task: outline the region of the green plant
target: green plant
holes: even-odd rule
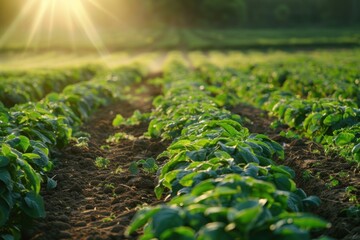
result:
[[[124,132],[118,132],[113,135],[109,136],[106,140],[107,143],[119,143],[121,139],[122,140],[125,139],[129,140],[133,140],[136,138],[132,135],[130,135]]]
[[[241,125],[241,118],[218,106],[204,82],[196,75],[178,65],[168,73],[168,78],[164,79],[164,95],[154,100],[155,110],[152,114],[148,134],[153,137],[173,140],[171,144],[158,158],[165,158],[169,160],[159,169],[159,182],[155,189],[156,196],[160,198],[164,193],[172,200],[164,205],[147,208],[138,212],[126,233],[129,235],[145,225],[143,239],[222,239],[280,239],[295,238],[312,239],[308,230],[329,227],[328,223],[314,216],[302,212],[321,203],[318,197],[306,195],[293,181],[294,171],[287,167],[275,165],[273,158],[284,159],[284,151],[280,145],[262,134],[252,134]]]
[[[141,169],[147,173],[156,173],[156,172],[158,169],[158,165],[156,164],[156,160],[153,158],[149,158],[145,159],[139,160],[130,164],[129,170],[132,175],[136,175],[139,174],[140,169]]]
[[[102,157],[97,157],[95,161],[95,165],[99,168],[107,168],[110,163],[110,160],[106,158]]]

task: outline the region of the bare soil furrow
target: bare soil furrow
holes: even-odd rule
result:
[[[129,118],[136,109],[145,112],[151,111],[151,98],[159,93],[157,89],[145,84],[148,88],[130,102],[117,102],[98,111],[89,122],[84,125],[82,130],[88,132],[91,136],[87,147],[81,147],[71,144],[63,150],[57,157],[56,166],[51,174],[58,183],[57,187],[52,190],[43,190],[47,213],[47,217],[43,220],[35,222],[34,227],[26,233],[28,239],[47,239],[51,240],[64,239],[125,239],[124,232],[138,208],[145,205],[150,205],[160,203],[154,196],[155,175],[142,172],[135,176],[130,174],[128,169],[131,163],[142,158],[155,157],[165,149],[166,143],[140,137],[147,131],[148,123],[144,122],[136,126],[122,126],[116,129],[112,125],[112,121],[117,113]],[[122,140],[118,143],[107,143],[106,140],[109,136],[121,131],[136,137],[132,140]],[[95,164],[96,157],[101,157],[111,160],[106,168],[98,168]],[[108,144],[109,148],[101,147]]]

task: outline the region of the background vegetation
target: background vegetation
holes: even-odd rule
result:
[[[143,26],[200,27],[276,27],[303,26],[343,26],[356,25],[360,24],[360,0],[245,0],[146,0],[120,0],[116,1],[110,0],[104,0],[100,2],[104,7],[111,10],[121,21],[120,25]],[[0,0],[0,27],[9,24],[17,15],[24,0]],[[109,24],[109,19],[98,14],[95,17],[107,25]],[[118,24],[112,21],[111,25]]]

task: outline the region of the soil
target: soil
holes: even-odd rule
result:
[[[245,104],[241,104],[232,109],[233,112],[246,118],[248,120],[243,124],[253,133],[262,133],[267,135],[272,139],[283,145],[285,152],[285,160],[277,163],[291,167],[296,173],[295,181],[298,187],[303,189],[309,195],[316,195],[321,199],[322,203],[318,208],[311,211],[332,223],[332,227],[322,232],[314,233],[314,235],[318,235],[323,234],[338,239],[355,240],[360,238],[360,218],[348,217],[345,210],[354,205],[349,200],[349,195],[347,195],[345,189],[349,186],[353,186],[358,188],[353,194],[360,200],[360,169],[354,165],[333,153],[326,155],[322,146],[307,139],[290,139],[280,136],[280,132],[288,130],[288,126],[281,126],[277,129],[273,129],[269,126],[275,119],[268,116],[267,112],[255,108]],[[335,186],[332,186],[330,178],[333,178],[340,182]]]
[[[47,215],[45,219],[36,221],[33,229],[27,231],[24,238],[36,240],[79,239],[126,239],[123,233],[140,206],[157,204],[162,201],[155,199],[154,190],[156,181],[155,174],[148,174],[142,171],[137,175],[131,175],[128,169],[131,163],[138,160],[156,156],[165,150],[167,143],[141,137],[147,130],[148,123],[144,122],[136,126],[121,126],[115,129],[112,125],[112,121],[117,113],[129,118],[136,109],[145,112],[151,111],[151,97],[159,94],[158,89],[147,85],[147,91],[141,93],[129,102],[124,101],[115,103],[98,111],[83,127],[82,130],[92,135],[87,147],[80,147],[73,143],[61,150],[61,154],[57,156],[56,167],[51,173],[57,182],[57,187],[52,190],[43,190],[41,194],[44,198]],[[107,143],[106,140],[109,136],[121,131],[136,137],[130,140],[122,140],[118,143]],[[98,168],[95,164],[96,157],[103,157],[111,160],[107,168]],[[109,149],[101,149],[102,145],[110,145]],[[143,83],[137,87],[144,87]],[[136,235],[130,238],[135,239]]]
[[[147,129],[148,123],[144,122],[136,126],[122,126],[118,128],[112,127],[112,121],[118,112],[125,117],[130,117],[134,111],[149,112],[151,108],[151,98],[159,94],[159,90],[146,84],[147,91],[134,94],[136,98],[126,101],[118,102],[99,110],[81,129],[91,134],[90,140],[87,147],[80,147],[73,143],[61,151],[57,157],[56,166],[51,174],[58,183],[55,189],[41,191],[45,201],[47,217],[34,223],[33,228],[25,232],[24,239],[40,240],[77,239],[127,239],[124,235],[124,231],[140,206],[160,204],[163,200],[157,200],[154,195],[155,175],[141,171],[138,175],[131,175],[128,169],[132,162],[149,157],[155,157],[165,149],[168,143],[141,137]],[[359,169],[343,159],[335,155],[326,155],[321,146],[307,139],[294,140],[281,137],[279,133],[283,130],[287,130],[286,125],[273,130],[270,126],[274,119],[268,117],[267,113],[247,105],[239,105],[232,110],[248,120],[243,124],[253,133],[263,133],[284,146],[286,159],[278,164],[288,165],[295,170],[297,187],[301,188],[309,195],[317,195],[322,201],[322,205],[318,209],[311,211],[332,223],[332,227],[322,232],[316,232],[313,236],[326,235],[339,239],[355,240],[360,238],[360,224],[359,219],[348,217],[344,210],[353,205],[345,191],[346,186],[360,186]],[[124,132],[135,137],[134,139],[122,140],[118,143],[107,143],[105,139],[118,132]],[[111,161],[106,168],[101,169],[95,166],[96,157],[104,157]],[[339,184],[331,187],[330,177],[337,179]],[[108,150],[100,148],[104,145],[111,145]],[[359,189],[354,194],[360,199]],[[143,83],[134,88],[143,89]],[[129,239],[136,239],[136,234]]]

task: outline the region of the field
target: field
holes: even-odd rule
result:
[[[360,154],[360,49],[350,49],[239,51],[235,50],[179,51],[154,50],[147,52],[122,51],[110,53],[99,59],[95,53],[39,52],[22,54],[5,51],[1,55],[0,115],[1,123],[0,182],[2,186],[0,202],[1,234],[2,239],[135,239],[142,235],[144,239],[219,239],[321,239],[356,239],[360,237],[359,178]]]
[[[360,239],[360,178],[360,48],[268,50],[204,50],[206,45],[198,50],[181,50],[117,51],[101,56],[87,51],[72,53],[58,50],[22,53],[4,51],[0,56],[0,138],[1,144],[0,167],[0,239],[135,239],[141,236],[147,239]]]

